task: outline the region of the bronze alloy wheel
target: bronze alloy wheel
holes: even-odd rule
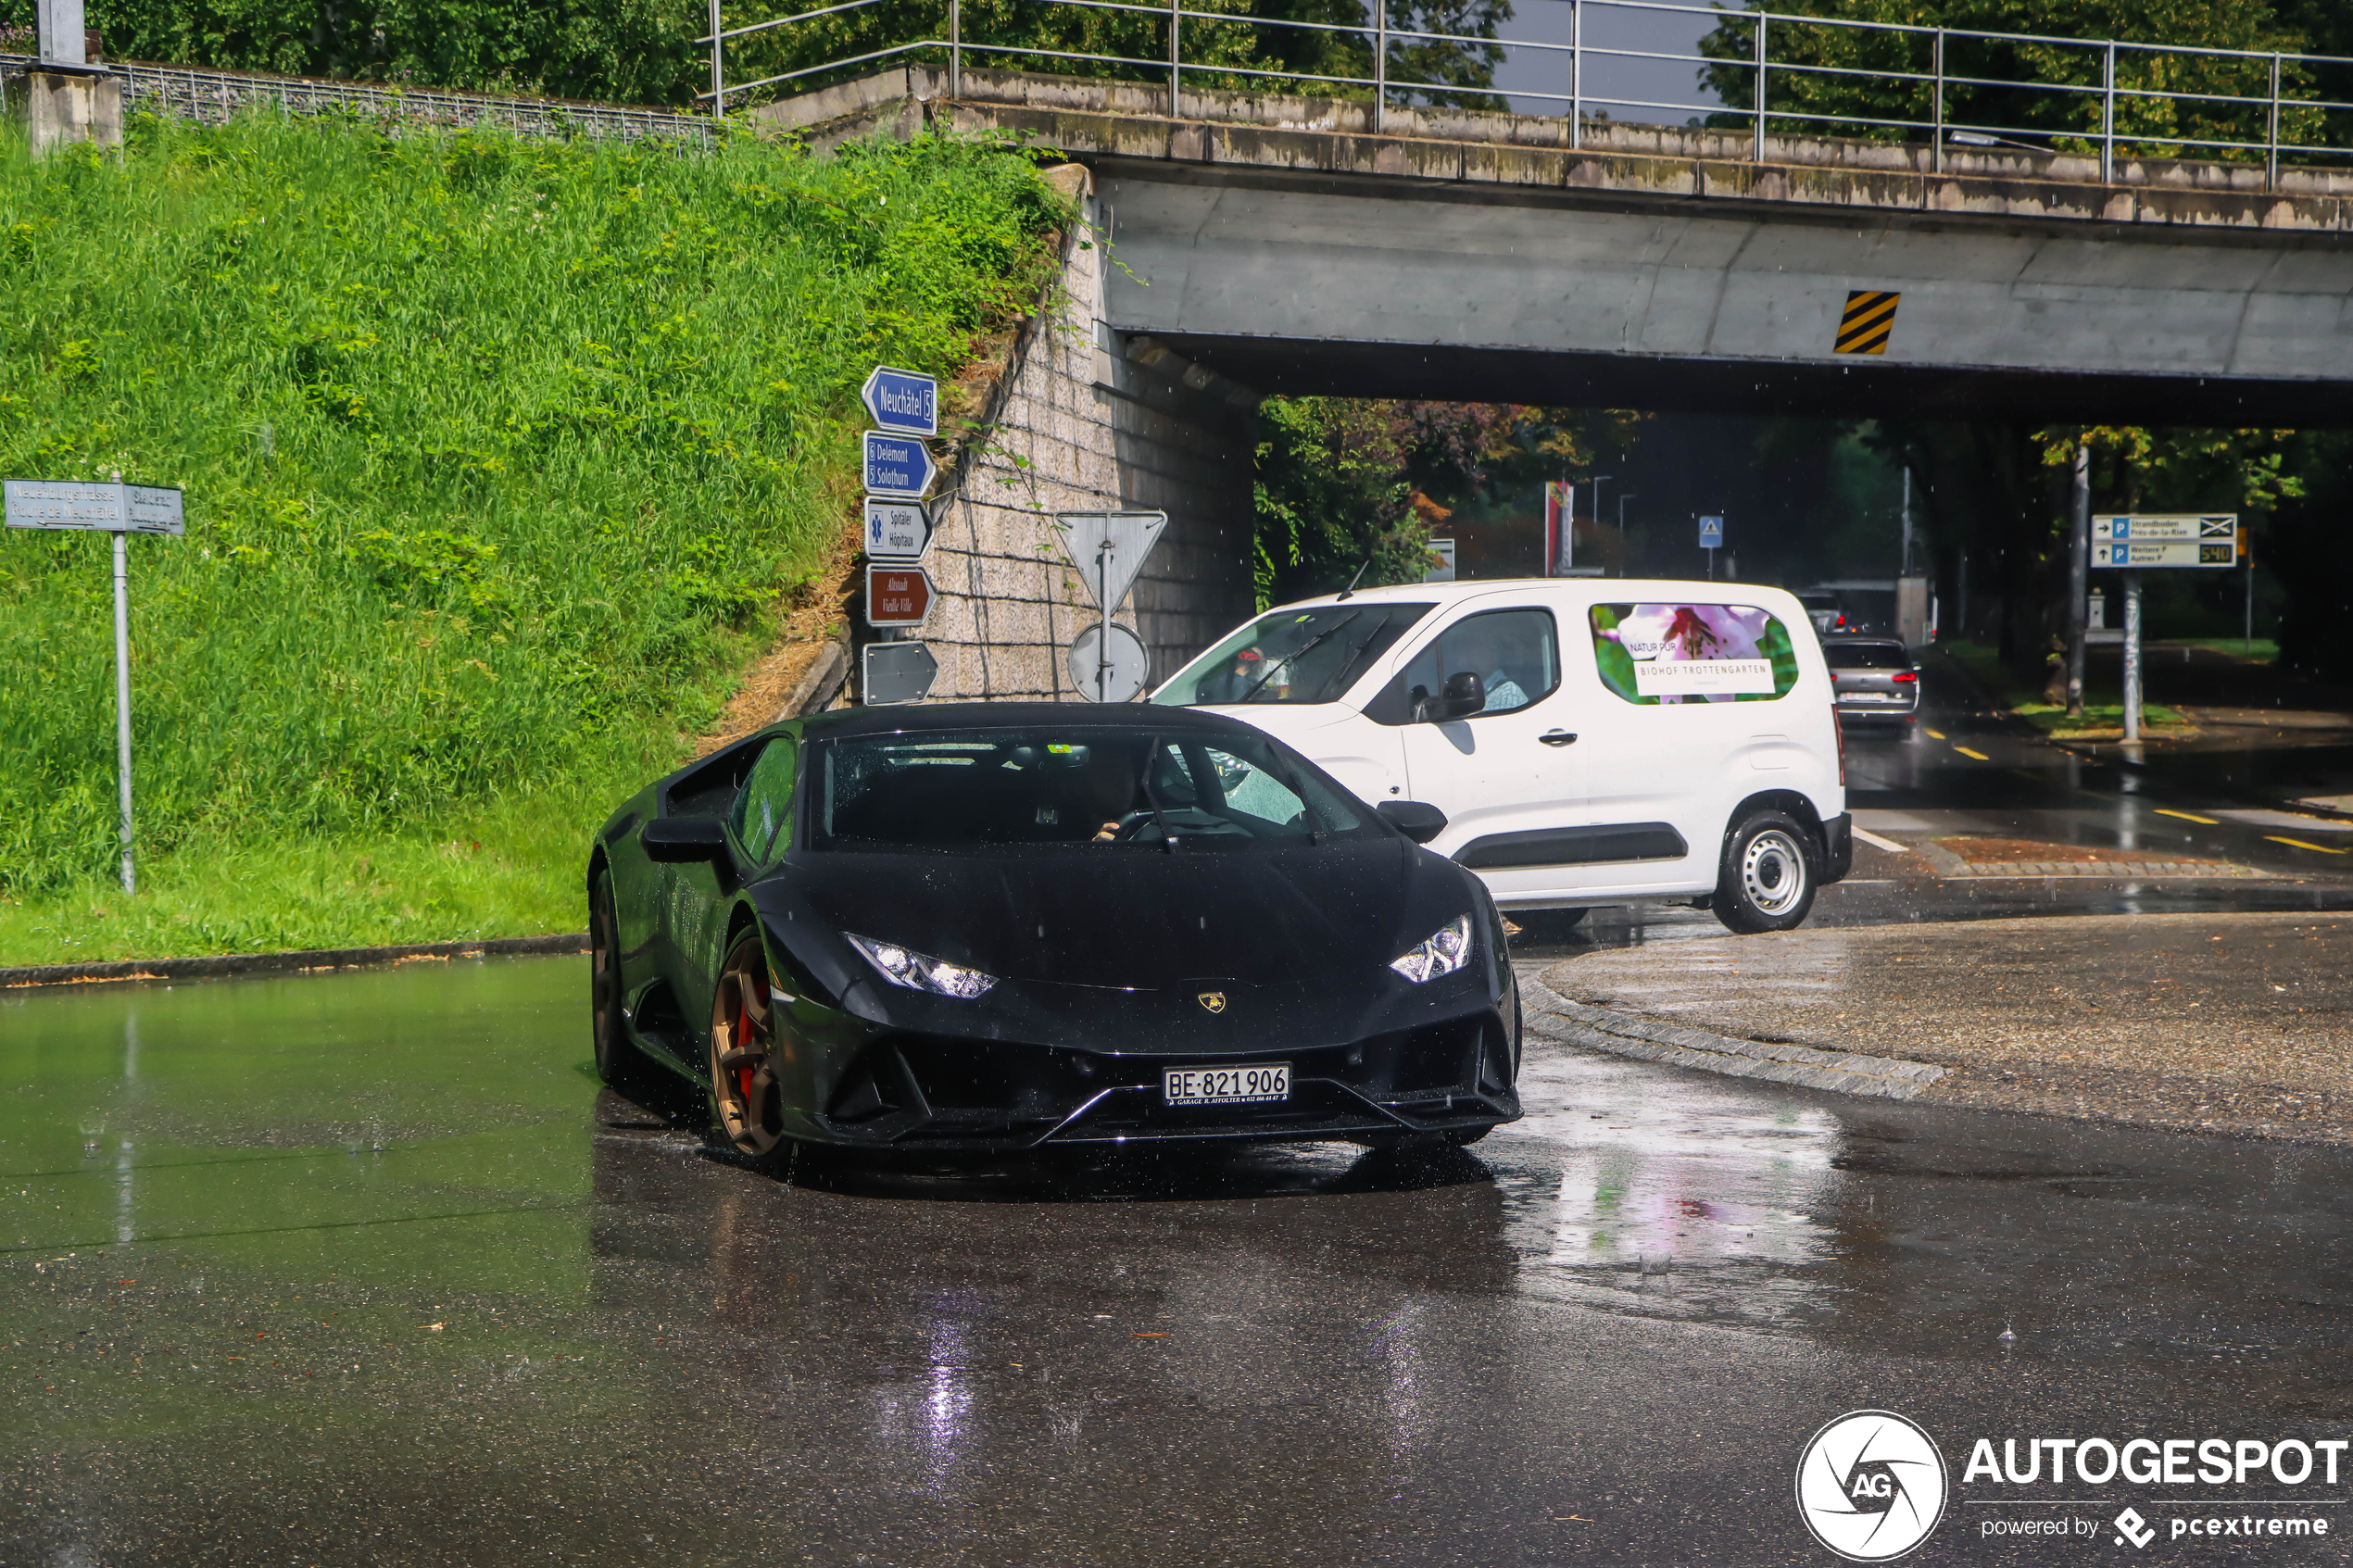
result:
[[[729,952],[715,992],[710,1037],[711,1091],[721,1127],[736,1149],[748,1156],[761,1160],[775,1153],[784,1142],[779,1095],[771,1057],[774,1041],[770,995],[764,950],[757,933],[739,938]]]

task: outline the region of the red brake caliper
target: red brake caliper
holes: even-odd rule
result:
[[[751,1113],[754,1108],[750,1105],[754,1070],[749,1065],[737,1068],[739,1090],[747,1114]],[[734,1034],[739,1048],[745,1048],[750,1034],[748,1011],[739,1005]]]

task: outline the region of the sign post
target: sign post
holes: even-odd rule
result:
[[[873,706],[918,701],[927,696],[937,672],[937,661],[921,643],[898,641],[898,629],[919,626],[928,614],[935,590],[919,563],[930,543],[934,525],[923,500],[940,472],[926,443],[938,433],[937,382],[930,376],[877,365],[863,383],[861,399],[876,427],[862,435],[865,495],[862,543],[870,563],[866,575],[866,619],[882,635],[861,652],[861,700]]]
[[[10,527],[104,531],[112,533],[121,884],[126,894],[135,894],[128,630],[127,535],[132,533],[181,535],[184,530],[182,493],[176,488],[125,485],[118,474],[113,482],[90,483],[14,480],[5,481],[6,522]]]
[[[1714,582],[1715,554],[1722,546],[1724,519],[1720,516],[1703,516],[1698,519],[1699,533],[1699,546],[1708,553],[1708,581]]]
[[[1097,598],[1101,616],[1089,649],[1089,665],[1082,666],[1075,645],[1072,662],[1074,681],[1081,696],[1099,702],[1128,701],[1141,690],[1148,672],[1127,658],[1111,621],[1168,521],[1164,511],[1061,512],[1054,520],[1063,549]]]
[[[2233,569],[2239,563],[2240,528],[2237,514],[2136,514],[2098,516],[2091,519],[2090,564],[2095,569],[2124,570],[2123,741],[2136,745],[2142,738],[2144,659],[2141,571],[2147,569]]]

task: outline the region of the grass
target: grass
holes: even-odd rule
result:
[[[143,120],[120,158],[82,148],[34,164],[13,132],[0,138],[0,472],[184,486],[187,536],[132,541],[133,722],[142,895],[116,889],[114,721],[108,542],[94,534],[6,532],[0,544],[0,964],[574,930],[582,847],[610,801],[680,758],[856,503],[857,386],[876,359],[950,375],[1051,275],[1049,233],[1067,214],[1027,156],[1002,144],[934,138],[850,147],[833,159],[742,139],[711,152],[252,118],[220,129]]]
[[[2125,710],[2120,691],[2105,690],[2087,682],[2083,713],[2070,718],[2065,706],[2044,702],[2040,690],[2023,685],[1991,646],[1959,639],[1943,639],[1936,646],[1946,656],[1964,667],[2010,711],[2046,735],[2060,737],[2121,731]],[[2151,703],[2143,703],[2144,730],[2153,734],[2170,729],[2184,733],[2190,728],[2186,717],[2171,708]]]

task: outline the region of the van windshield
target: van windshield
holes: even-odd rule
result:
[[[1339,700],[1413,624],[1435,608],[1432,604],[1381,601],[1277,610],[1247,624],[1180,671],[1151,696],[1153,702],[1173,706],[1329,703]]]

